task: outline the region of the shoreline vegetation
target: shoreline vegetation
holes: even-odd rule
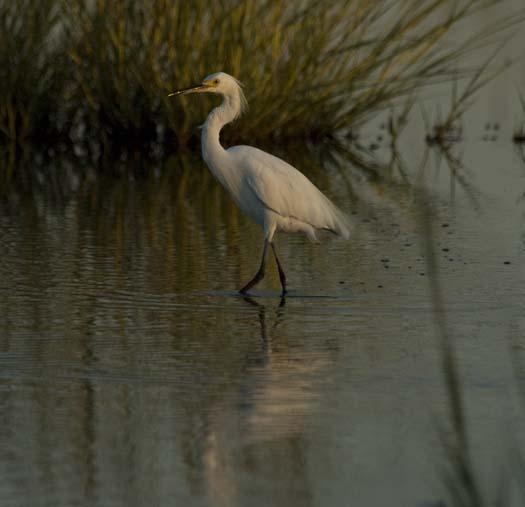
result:
[[[468,33],[458,42],[457,34],[466,18],[495,5],[498,0],[374,0],[326,1],[306,0],[299,6],[268,0],[227,0],[223,2],[115,1],[9,0],[0,3],[0,26],[1,38],[0,151],[14,161],[26,147],[47,152],[73,151],[95,161],[109,153],[138,150],[165,153],[196,143],[199,134],[196,128],[216,99],[174,100],[166,96],[175,88],[193,84],[212,71],[225,70],[245,82],[250,112],[223,135],[228,143],[248,138],[254,142],[326,141],[338,136],[350,140],[360,126],[379,112],[400,105],[410,96],[412,101],[420,89],[444,82],[465,82],[465,93],[458,94],[448,127],[466,109],[476,91],[508,65],[493,67],[495,51],[525,17],[525,11],[508,13],[476,33]],[[481,48],[489,57],[474,70],[466,65],[466,57]],[[445,125],[440,126],[439,135],[446,139]]]

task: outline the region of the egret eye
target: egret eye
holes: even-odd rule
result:
[[[220,81],[219,80],[217,77],[213,82],[215,85],[218,85]]]

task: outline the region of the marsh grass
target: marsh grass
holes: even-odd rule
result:
[[[60,10],[56,0],[44,0],[37,2],[33,0],[0,1],[0,140],[6,144],[25,141],[32,138],[45,136],[53,137],[60,123],[59,113],[66,76],[66,55],[62,46],[58,43],[57,34]]]
[[[83,144],[93,155],[114,146],[127,148],[155,144],[175,146],[190,144],[198,138],[197,125],[201,124],[214,98],[167,99],[168,91],[200,81],[208,73],[222,69],[244,81],[251,111],[225,134],[228,143],[242,139],[256,140],[325,139],[348,131],[421,87],[470,74],[463,61],[468,53],[493,43],[495,35],[505,33],[522,19],[512,12],[487,28],[452,45],[448,37],[467,17],[496,4],[496,0],[391,0],[305,1],[300,4],[259,0],[211,2],[196,0],[192,2],[105,0],[90,2],[83,0],[14,0],[0,4],[0,21],[4,40],[0,47],[3,71],[0,128],[3,142],[21,143],[43,137],[56,142]]]

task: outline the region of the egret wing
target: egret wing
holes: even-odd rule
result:
[[[243,150],[244,166],[246,170],[246,180],[249,186],[259,200],[269,209],[284,217],[290,217],[307,223],[317,229],[328,229],[346,238],[350,235],[350,222],[347,216],[340,210],[305,176],[299,171],[283,160],[256,148],[244,146],[235,148]]]

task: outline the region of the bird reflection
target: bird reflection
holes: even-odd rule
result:
[[[285,326],[289,321],[289,313],[284,296],[276,303],[245,296],[242,302],[246,309],[244,316],[257,324],[259,347],[253,336],[249,338],[255,346],[247,356],[242,378],[237,386],[237,396],[223,398],[210,410],[203,457],[204,475],[208,492],[217,501],[216,505],[232,505],[244,493],[240,479],[241,475],[263,477],[277,485],[271,494],[279,500],[275,504],[289,505],[295,502],[307,506],[312,504],[312,496],[308,474],[304,465],[306,461],[305,452],[308,447],[306,429],[310,415],[317,410],[318,400],[314,387],[320,374],[326,371],[328,365],[325,357],[313,357],[301,339],[292,347],[293,337],[287,335]],[[275,468],[275,460],[267,460],[270,455],[279,461],[279,466]],[[230,452],[233,441],[238,452]]]
[[[247,295],[243,297],[244,301],[254,306],[261,308],[265,308],[265,306],[257,302],[254,298]],[[277,308],[281,308],[285,306],[286,302],[286,298],[283,294],[280,299],[280,301],[277,307]]]
[[[267,354],[270,350],[269,351],[270,344],[268,337],[266,322],[266,306],[260,303],[253,298],[247,295],[243,297],[244,301],[258,309],[258,316],[260,327],[261,342],[263,346],[263,353]],[[275,330],[284,314],[281,310],[285,307],[286,299],[283,294],[280,299],[279,303],[276,307],[276,312],[277,318],[272,328],[272,331]]]

